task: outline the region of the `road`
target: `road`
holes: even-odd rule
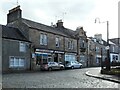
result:
[[[4,74],[2,78],[3,78],[3,88],[118,88],[118,84],[120,86],[118,83],[116,83],[108,81],[95,78],[86,76],[85,73],[85,72],[89,70],[89,71],[93,68],[85,68],[81,69],[66,70],[52,71],[35,72],[23,73],[16,73],[8,74]]]

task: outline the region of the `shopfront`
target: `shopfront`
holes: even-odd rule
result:
[[[74,53],[65,53],[65,61],[75,61],[76,59],[76,54]]]
[[[62,51],[54,51],[54,61],[56,62],[60,62],[64,63],[64,52]]]
[[[44,63],[51,62],[49,61],[54,61],[52,57],[53,55],[53,51],[51,50],[46,50],[40,49],[36,49],[35,53],[36,59],[36,65],[40,65]]]
[[[42,49],[36,49],[35,53],[36,61],[36,65],[40,65],[44,63],[51,62],[64,62],[64,52],[62,51],[46,50]]]

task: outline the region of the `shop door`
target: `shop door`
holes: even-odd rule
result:
[[[58,54],[55,54],[54,58],[54,62],[58,62]]]

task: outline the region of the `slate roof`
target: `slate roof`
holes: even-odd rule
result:
[[[16,40],[25,41],[29,42],[22,34],[19,30],[20,29],[15,28],[2,25],[2,38],[12,39]]]
[[[46,25],[36,22],[26,19],[22,18],[22,22],[28,26],[28,27],[37,29],[38,30],[42,30],[48,32],[50,32],[56,34],[63,35],[63,36],[75,38],[75,31],[62,27],[63,28],[59,28]]]
[[[113,39],[109,39],[109,40],[117,45],[120,45],[120,38],[111,38]]]

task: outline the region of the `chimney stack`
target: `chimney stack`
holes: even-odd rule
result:
[[[20,9],[20,5],[16,7],[8,11],[10,12],[7,14],[7,23],[13,22],[14,21],[22,17],[22,10]]]
[[[57,27],[63,27],[63,24],[62,20],[58,20],[57,23]]]

